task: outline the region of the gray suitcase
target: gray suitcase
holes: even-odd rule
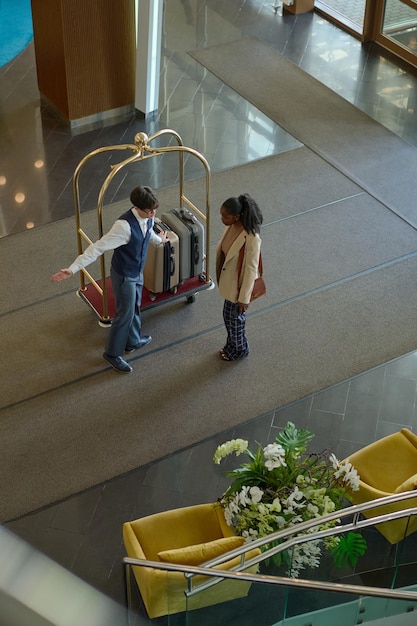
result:
[[[180,282],[185,280],[202,274],[205,254],[204,245],[204,226],[191,211],[183,208],[172,209],[161,215],[161,220],[171,228],[179,237],[179,274]]]
[[[158,220],[154,224],[154,230],[158,235],[162,231],[166,230],[170,241],[161,246],[150,242],[146,261],[144,269],[144,285],[151,294],[156,294],[173,290],[177,287],[180,281],[179,276],[179,239],[176,233],[170,230],[169,226]]]

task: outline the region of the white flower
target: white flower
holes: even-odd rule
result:
[[[276,512],[281,512],[282,508],[281,503],[278,497],[276,498],[275,498],[270,506],[270,510]]]
[[[301,491],[297,485],[295,485],[293,491],[292,491],[287,499],[287,503],[295,503],[300,500],[304,499],[304,495],[303,491]]]
[[[250,527],[248,531],[243,531],[242,535],[245,539],[246,542],[248,542],[256,540],[258,537],[258,531],[255,529],[251,528]]]
[[[310,514],[314,517],[318,516],[320,515],[318,506],[315,505],[311,503],[310,502],[307,506],[307,509]]]
[[[285,527],[286,526],[286,522],[285,518],[281,516],[277,516],[275,519],[275,521],[277,525],[279,530]]]
[[[240,505],[244,507],[250,503],[250,498],[248,494],[249,492],[249,488],[248,486],[244,486],[239,493],[237,497],[240,504]]]
[[[262,499],[264,493],[259,487],[255,486],[254,486],[250,488],[249,492],[253,503],[255,504],[259,503]]]
[[[348,462],[344,462],[346,463],[342,463],[340,467],[344,470],[345,474],[343,478],[344,482],[346,482],[352,491],[358,491],[359,489],[360,478],[358,473],[356,469]]]
[[[304,500],[305,496],[303,491],[299,490],[298,485],[295,485],[293,490],[287,498],[282,501],[285,507],[284,509],[284,513],[296,514],[296,510],[299,509],[305,508],[306,504]]]
[[[241,439],[233,439],[221,445],[216,449],[213,459],[215,464],[220,464],[221,460],[233,452],[238,456],[246,451],[248,447],[248,441]]]
[[[224,514],[225,520],[227,525],[231,527],[233,526],[232,519],[233,521],[233,515],[229,507],[225,506],[227,507],[224,507]]]
[[[329,458],[330,462],[331,462],[334,469],[337,470],[339,467],[340,463],[334,454],[332,453]]]
[[[300,571],[306,567],[310,567],[317,568],[320,564],[321,549],[317,540],[298,545],[293,548],[292,559],[289,574],[293,577],[299,577]]]
[[[234,500],[230,501],[229,506],[230,511],[235,514],[239,513],[240,511],[240,509],[238,505],[238,501],[236,497]]]
[[[261,502],[259,503],[258,504],[257,509],[260,515],[263,516],[268,515],[269,511],[269,509],[268,505],[264,504]]]
[[[282,467],[286,467],[285,456],[285,451],[283,447],[279,444],[268,444],[263,450],[265,461],[265,465],[270,472],[275,468]]]
[[[238,505],[238,496],[236,496],[231,499],[227,501],[222,501],[224,510],[224,514],[227,525],[233,527],[233,522],[236,517],[236,515],[240,513],[240,508]]]
[[[347,484],[349,488],[353,491],[358,491],[360,478],[357,471],[348,460],[341,462],[338,461],[334,454],[330,454],[330,460],[332,464],[335,471],[333,476],[337,479],[340,478],[343,482]]]
[[[323,499],[323,508],[322,515],[326,515],[334,511],[336,507],[335,503],[332,501],[330,497],[326,495]]]
[[[301,474],[299,474],[296,479],[296,483],[302,487],[311,483],[312,481],[312,480],[309,476],[305,476]]]

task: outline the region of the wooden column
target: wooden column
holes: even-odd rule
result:
[[[55,108],[73,127],[96,122],[108,117],[115,117],[134,110],[135,84],[135,11],[134,0],[31,0],[34,32],[34,39],[39,91],[47,102]]]

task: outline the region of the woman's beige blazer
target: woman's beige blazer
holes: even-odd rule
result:
[[[225,299],[234,302],[249,303],[255,279],[258,277],[258,267],[261,242],[259,235],[248,234],[246,231],[242,231],[233,243],[228,252],[225,258],[222,252],[222,242],[225,235],[230,227],[226,227],[221,240],[219,242],[216,249],[216,275],[220,295]],[[245,252],[240,279],[240,285],[238,285],[238,268],[239,252],[243,245],[245,245]]]

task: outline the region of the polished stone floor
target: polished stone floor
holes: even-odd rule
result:
[[[37,87],[33,45],[0,71],[0,235],[7,236],[73,215],[72,175],[75,167],[84,155],[97,147],[131,142],[137,131],[152,133],[168,126],[179,132],[185,143],[204,153],[215,172],[299,146],[297,141],[191,59],[187,51],[200,46],[208,46],[254,35],[417,148],[416,98],[417,78],[372,44],[363,44],[316,14],[276,16],[271,3],[260,0],[183,0],[165,3],[160,106],[159,114],[149,121],[137,119],[74,135],[57,121],[41,103]],[[88,582],[122,603],[124,599],[122,560],[124,553],[121,534],[122,522],[166,509],[216,500],[227,485],[220,469],[211,462],[216,445],[233,436],[267,443],[288,419],[315,432],[314,449],[330,448],[341,458],[369,442],[405,426],[417,430],[417,353],[411,344],[408,355],[286,407],[279,407],[268,415],[255,416],[249,423],[145,467],[7,524],[8,528]],[[158,188],[178,182],[176,169],[150,166],[134,180]],[[101,161],[94,176],[82,187],[82,210],[92,210],[108,164]],[[133,184],[128,175],[109,191],[109,202],[124,197]],[[137,624],[150,623],[139,604]],[[199,174],[189,170],[189,178]]]

